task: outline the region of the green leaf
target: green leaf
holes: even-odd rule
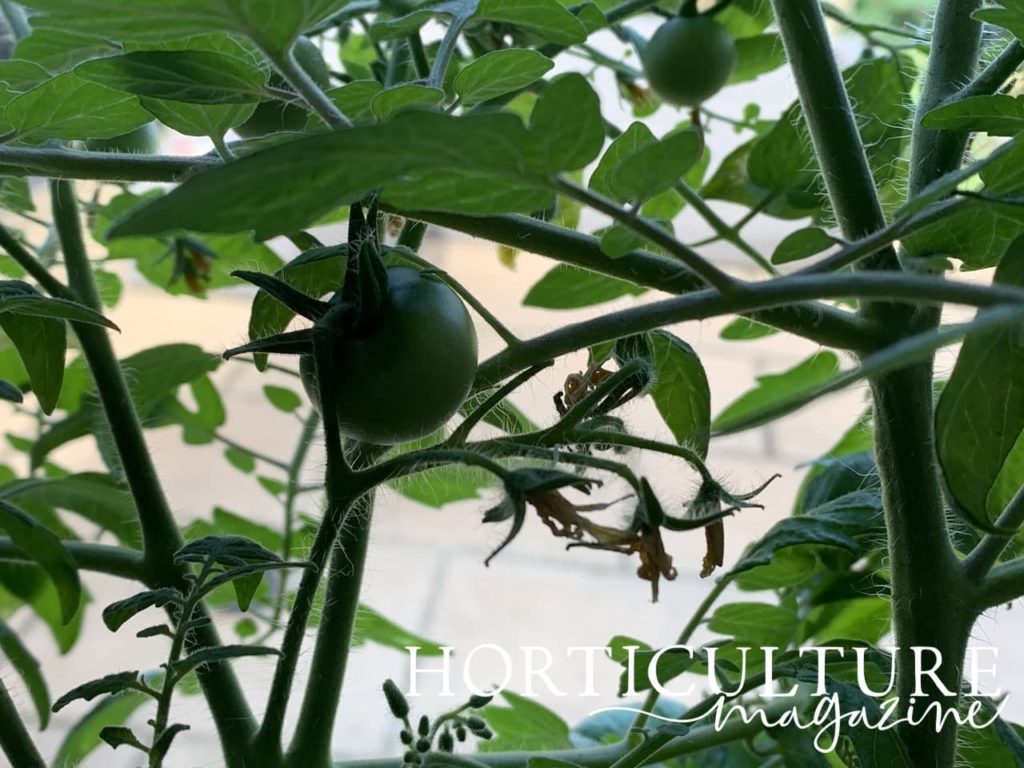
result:
[[[117,749],[120,746],[130,746],[144,752],[149,750],[139,740],[130,728],[123,726],[107,726],[100,729],[99,738],[113,749]]]
[[[102,616],[104,623],[111,632],[115,632],[125,623],[138,613],[150,607],[163,607],[174,602],[181,602],[184,596],[175,588],[161,588],[154,590],[147,590],[110,604],[103,611]]]
[[[211,51],[195,50],[156,51],[134,51],[123,55],[91,60],[76,67],[75,74],[83,79],[140,96],[199,104],[243,104],[260,102],[266,82],[266,73],[235,57]]]
[[[299,408],[303,401],[300,396],[290,389],[284,387],[272,385],[264,385],[263,390],[264,396],[275,408],[286,413],[293,412]]]
[[[66,327],[63,321],[13,313],[0,313],[0,327],[17,349],[28,375],[32,388],[44,413],[50,414],[56,406],[63,381],[66,346]]]
[[[498,736],[493,740],[479,742],[478,749],[482,752],[495,752],[515,750],[554,750],[570,748],[569,729],[566,723],[555,713],[537,702],[518,695],[506,690],[501,693],[508,706],[503,707],[492,704],[487,709],[487,722]]]
[[[87,81],[70,72],[59,75],[20,95],[8,104],[4,116],[17,133],[20,140],[37,143],[49,139],[70,139],[111,138],[131,131],[149,122],[151,117],[139,104],[136,96],[95,83]]]
[[[234,467],[240,471],[247,474],[252,473],[256,467],[256,461],[253,455],[233,446],[225,449],[224,454],[225,459]]]
[[[44,731],[50,721],[50,698],[47,686],[38,661],[9,626],[0,619],[0,649],[23,682],[28,690],[40,722],[39,729]]]
[[[354,645],[362,645],[369,642],[404,652],[410,647],[418,647],[418,656],[431,657],[443,655],[443,648],[438,644],[402,628],[365,604],[360,604],[356,617],[353,638]]]
[[[709,383],[702,363],[690,345],[669,332],[658,330],[649,335],[654,359],[654,383],[649,390],[658,410],[678,444],[692,447],[704,458],[707,453],[710,437],[710,417],[711,397]]]
[[[558,265],[550,270],[544,277],[532,286],[523,301],[523,305],[551,309],[576,309],[610,301],[625,296],[639,296],[647,290],[635,284],[568,265]]]
[[[532,113],[532,126],[544,149],[547,169],[552,173],[582,168],[596,158],[604,143],[605,131],[598,96],[584,77],[576,73],[569,73],[556,78],[547,85],[537,102]],[[511,3],[515,0],[498,0]]]
[[[419,84],[411,83],[400,85],[380,91],[373,96],[370,106],[372,113],[380,120],[385,120],[402,111],[409,108],[428,108],[437,106],[444,99],[444,92],[440,89]]]
[[[1015,444],[1024,432],[1024,336],[1019,323],[972,335],[964,342],[952,373],[940,397],[936,412],[936,449],[948,488],[958,503],[974,520],[992,521],[1002,509],[989,505],[989,495]],[[1015,241],[1007,251],[995,273],[995,283],[1013,286],[1024,286],[1024,236]],[[984,310],[978,313],[978,319],[992,313]]]
[[[57,509],[65,509],[78,515],[115,535],[120,543],[132,547],[137,547],[143,542],[134,503],[126,487],[110,476],[94,472],[84,472],[64,477],[52,478],[35,477],[6,484],[0,492],[0,498],[26,505],[43,505]]]
[[[646,200],[676,184],[686,172],[699,158],[703,148],[703,141],[698,132],[689,127],[671,132],[659,141],[645,144],[622,160],[612,174],[613,187],[626,201],[639,202]]]
[[[31,517],[7,502],[0,501],[0,527],[6,531],[15,546],[39,565],[52,581],[58,592],[63,623],[68,624],[77,612],[82,600],[82,590],[76,563],[59,538]]]
[[[491,474],[481,469],[456,465],[452,465],[428,470],[401,478],[390,483],[393,488],[405,497],[434,508],[439,508],[448,504],[463,500],[479,498],[482,490],[494,486],[495,480]]]
[[[785,648],[794,638],[799,625],[799,620],[792,610],[778,605],[755,602],[737,602],[719,606],[712,615],[707,626],[711,631],[730,636],[741,643],[755,640],[757,645]]]
[[[553,67],[553,61],[534,50],[510,48],[489,52],[462,68],[454,78],[453,87],[463,105],[470,106],[524,88],[538,80]]]
[[[225,645],[221,646],[203,648],[172,664],[169,671],[177,677],[182,677],[190,671],[202,665],[218,663],[238,658],[252,656],[280,655],[280,651],[274,648],[249,645]]]
[[[59,25],[47,27],[40,18],[34,18],[31,27],[31,34],[17,42],[14,58],[31,62],[41,67],[52,76],[70,70],[76,65],[89,59],[121,53],[121,48],[117,43],[101,35],[87,34],[64,28]]]
[[[634,122],[609,144],[589,179],[589,187],[593,191],[623,204],[629,197],[615,187],[614,174],[621,162],[641,148],[657,141],[649,128],[643,122]]]
[[[53,765],[57,768],[69,768],[80,765],[88,755],[102,743],[99,735],[105,727],[124,723],[137,709],[151,700],[148,696],[136,691],[124,691],[118,694],[106,697],[70,727],[54,759]]]
[[[994,136],[1012,136],[1024,130],[1024,97],[998,94],[965,98],[929,111],[923,118],[923,125],[927,128],[937,130],[972,131],[981,132]]]
[[[571,45],[585,42],[588,33],[582,23],[557,0],[480,0],[473,15],[474,19],[503,22],[533,33],[550,42],[562,45]]]
[[[772,264],[783,264],[807,258],[828,249],[836,244],[836,240],[819,227],[809,227],[792,232],[783,239],[776,248],[771,258]]]
[[[259,562],[280,562],[279,556],[248,537],[235,535],[213,535],[190,541],[177,550],[174,556],[176,563],[204,563],[208,561],[227,567],[237,567]]]
[[[12,314],[30,317],[65,320],[101,326],[118,330],[117,326],[97,312],[85,306],[69,300],[41,296],[32,286],[18,280],[0,281],[0,314]]]
[[[119,694],[128,690],[137,690],[139,683],[139,671],[125,671],[107,675],[101,678],[77,686],[62,696],[53,704],[52,711],[56,713],[72,702],[79,700],[90,700],[102,694]]]
[[[68,29],[117,39],[157,41],[219,31],[251,36],[271,50],[281,51],[300,34],[344,5],[344,0],[296,0],[283,4],[275,0],[32,0],[25,5],[48,12],[53,21]]]
[[[723,329],[720,334],[720,338],[727,340],[752,340],[773,335],[779,332],[770,326],[765,325],[759,322],[743,317],[738,317]]]
[[[1019,0],[1001,0],[1000,4],[985,7],[975,11],[973,16],[978,19],[1004,28],[1011,32],[1020,40],[1024,40],[1024,9]]]
[[[714,420],[712,425],[715,430],[720,430],[722,425],[737,421],[749,415],[763,410],[782,401],[788,400],[794,393],[815,385],[820,384],[837,375],[839,371],[839,362],[837,356],[828,350],[814,355],[783,373],[767,375],[757,377],[757,386],[739,398],[720,412]]]
[[[736,60],[728,83],[733,84],[751,81],[763,74],[776,70],[786,63],[785,52],[779,35],[774,33],[763,34],[741,37],[735,40],[736,52]]]
[[[387,123],[311,136],[272,147],[194,176],[168,194],[133,210],[114,224],[109,236],[152,235],[182,228],[198,231],[238,232],[253,229],[258,239],[299,230],[340,205],[360,199],[370,190],[381,187],[384,201],[405,209],[444,210],[475,214],[544,209],[554,200],[548,174],[588,162],[600,147],[593,148],[593,136],[581,142],[586,152],[578,151],[578,132],[566,146],[545,133],[547,152],[539,151],[537,135],[528,131],[518,117],[504,112],[457,117],[423,110],[412,110],[398,114]],[[553,103],[551,118],[570,125],[560,108],[555,116]],[[597,119],[598,134],[604,134],[599,115],[586,111],[584,102],[582,111]],[[596,107],[596,95],[583,83]],[[583,117],[589,127],[591,118]]]

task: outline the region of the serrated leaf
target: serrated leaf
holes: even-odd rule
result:
[[[225,535],[210,535],[187,543],[175,552],[175,560],[184,563],[203,563],[209,561],[228,567],[236,567],[258,562],[280,562],[280,557],[251,539],[243,536]]]
[[[404,629],[365,604],[360,604],[356,617],[353,633],[353,643],[358,646],[370,642],[407,653],[409,647],[417,647],[419,656],[434,657],[443,655],[443,647],[437,643]]]
[[[675,438],[677,443],[694,448],[702,457],[706,456],[710,438],[710,419],[711,397],[709,383],[702,363],[690,345],[667,331],[655,331],[649,335],[654,361],[654,383],[649,390],[659,412]]]
[[[936,411],[936,448],[948,488],[958,503],[975,519],[992,521],[1001,510],[999,503],[989,505],[989,494],[1024,430],[1024,339],[1020,325],[998,328],[971,336],[964,342],[952,373],[940,397]],[[1024,287],[1024,236],[1015,241],[1007,251],[995,273],[995,283]],[[1024,470],[1017,473],[1018,484],[1024,481]],[[989,313],[984,310],[978,313],[979,318]]]
[[[1012,136],[1024,130],[1024,97],[1000,94],[964,98],[929,111],[923,118],[923,125],[927,128],[935,130],[974,131],[986,133],[993,136]]]
[[[102,616],[104,623],[110,631],[115,632],[125,623],[138,613],[151,607],[163,607],[171,603],[182,601],[182,595],[178,590],[171,588],[161,588],[154,590],[147,590],[111,604],[104,609]]]
[[[454,78],[453,87],[463,105],[470,106],[526,87],[539,79],[554,66],[551,60],[534,50],[510,48],[489,52],[462,68]]]
[[[7,502],[0,501],[0,528],[6,531],[15,546],[34,561],[47,575],[57,589],[63,623],[68,624],[77,612],[82,600],[82,590],[76,562],[57,536],[34,519]]]
[[[582,23],[560,3],[556,0],[480,0],[472,18],[507,23],[533,33],[548,41],[562,45],[571,45],[584,42],[588,35]]]
[[[627,201],[629,197],[615,187],[614,174],[620,163],[643,146],[654,143],[656,139],[647,126],[641,122],[634,122],[609,144],[589,179],[589,187],[593,191],[622,203]]]
[[[558,77],[548,83],[537,102],[532,113],[531,124],[545,150],[547,168],[551,173],[582,168],[597,157],[604,143],[605,133],[599,98],[584,76],[577,73],[570,73]],[[565,105],[573,105],[568,111]]]
[[[139,677],[139,671],[125,671],[107,675],[101,678],[77,686],[62,696],[53,704],[52,711],[56,713],[72,702],[79,700],[90,700],[98,696],[109,693],[116,694],[129,690],[137,689]]]
[[[266,73],[235,57],[212,51],[194,50],[150,50],[129,52],[122,55],[92,60],[77,66],[74,73],[83,79],[140,96],[199,104],[243,104],[260,102],[266,81]]]
[[[218,31],[256,37],[256,41],[272,50],[281,50],[300,34],[344,5],[344,0],[297,0],[283,4],[274,0],[32,0],[25,5],[44,11],[63,27],[84,33],[103,35],[111,38],[144,41],[158,41]]]
[[[381,187],[383,200],[399,207],[428,210],[449,210],[475,214],[543,209],[551,203],[550,173],[586,163],[599,149],[590,136],[578,147],[579,133],[559,139],[561,128],[545,125],[546,151],[539,151],[537,135],[527,130],[518,117],[505,113],[454,116],[422,110],[409,110],[382,124],[310,136],[260,151],[196,175],[167,195],[134,209],[115,223],[108,234],[112,237],[155,234],[181,228],[205,232],[237,232],[253,229],[258,239],[299,230],[340,205],[360,199],[370,190]],[[585,123],[604,135],[600,116],[581,105]],[[552,103],[550,119],[565,122],[563,111]],[[596,107],[597,98],[583,81]]]
[[[427,108],[437,106],[444,99],[444,93],[441,89],[413,83],[400,85],[380,91],[373,97],[370,106],[372,112],[380,120],[384,120],[406,109],[413,108]]]
[[[783,264],[807,258],[835,246],[836,240],[819,227],[808,227],[791,233],[784,238],[775,249],[771,258],[773,264]]]
[[[691,128],[683,128],[672,132],[658,141],[645,144],[622,160],[612,173],[612,182],[616,191],[630,202],[642,202],[671,187],[679,181],[700,156],[705,144],[699,133]]]
[[[523,305],[553,309],[576,309],[610,301],[625,296],[635,296],[643,294],[646,289],[635,284],[568,265],[558,265],[550,270],[544,277],[532,286],[523,301]]]
[[[99,738],[113,749],[117,749],[120,746],[129,746],[144,752],[148,752],[148,748],[140,742],[131,729],[125,726],[104,726],[99,733]]]
[[[131,131],[149,122],[152,117],[139,105],[137,97],[118,90],[85,80],[70,72],[55,77],[16,97],[7,106],[4,116],[22,141],[38,143],[48,139],[87,139],[111,138]]]

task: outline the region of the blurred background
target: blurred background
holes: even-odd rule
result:
[[[619,667],[603,658],[596,664],[596,697],[581,697],[584,669],[579,655],[567,655],[572,646],[605,646],[614,635],[628,635],[656,647],[671,643],[713,583],[698,577],[704,549],[703,534],[668,534],[665,543],[680,573],[674,582],[662,583],[659,603],[652,603],[648,584],[635,577],[636,559],[605,552],[569,551],[532,517],[520,537],[487,568],[482,564],[505,530],[481,524],[481,513],[497,500],[491,492],[435,510],[389,489],[382,489],[377,501],[363,603],[413,633],[453,648],[454,699],[441,698],[436,674],[421,678],[423,695],[412,700],[414,709],[435,714],[459,702],[466,692],[461,683],[462,660],[473,647],[493,642],[513,653],[511,691],[524,691],[522,646],[543,646],[553,653],[552,679],[567,695],[543,694],[538,700],[572,724],[599,707],[623,703],[615,697]],[[789,512],[807,465],[828,450],[865,411],[865,387],[855,387],[764,428],[712,442],[708,465],[730,490],[746,491],[781,473],[759,498],[766,508],[747,510],[726,521],[726,570],[746,546]],[[218,289],[204,298],[162,292],[125,261],[110,265],[124,283],[123,299],[108,315],[123,329],[113,340],[120,356],[169,342],[197,343],[214,355],[246,340],[252,292],[245,288]],[[587,317],[659,298],[655,291],[572,312],[524,307],[523,297],[554,263],[524,252],[502,260],[495,245],[432,228],[420,255],[453,274],[519,336],[529,337]],[[182,442],[180,426],[148,431],[147,437],[179,523],[209,518],[216,506],[274,528],[280,527],[281,506],[256,474],[239,473],[225,460],[223,443],[192,447]],[[137,590],[123,581],[90,574],[87,583],[92,595],[81,639],[71,652],[62,655],[49,629],[29,611],[18,612],[10,622],[43,664],[54,696],[100,674],[126,668],[155,669],[164,658],[163,643],[133,638],[139,618],[114,635],[99,621],[100,608]],[[397,728],[379,691],[382,680],[392,676],[404,690],[408,682],[408,658],[398,651],[370,644],[357,649],[348,670],[335,744],[338,757],[398,754]],[[785,371],[817,351],[813,344],[782,334],[749,342],[720,339],[726,320],[682,325],[670,329],[694,347],[709,374],[714,414],[755,385],[757,377]],[[213,376],[227,407],[224,437],[286,463],[303,427],[296,415],[269,408],[262,389],[269,384],[301,392],[296,379],[273,371],[261,375],[245,362],[222,364]],[[1006,715],[1024,717],[1024,654],[1016,640],[1024,628],[1018,612],[1001,609],[978,623],[975,644],[999,647],[998,679],[1011,693]],[[795,99],[794,86],[783,68],[752,83],[726,89],[707,105],[712,112],[741,120],[749,103],[761,104],[761,117],[773,119]],[[173,717],[193,730],[175,743],[168,763],[175,766],[217,766],[221,760],[214,732],[200,696],[178,696]],[[515,393],[511,399],[538,424],[556,419],[552,398],[568,374],[587,367],[584,354],[564,359]],[[667,457],[627,458],[655,480],[660,497],[683,506],[696,490],[696,479]],[[869,21],[922,24],[922,0],[893,0],[884,4],[858,2]],[[271,660],[242,660],[234,663],[257,712],[263,705],[273,666]],[[759,215],[743,230],[747,240],[765,255],[796,225]],[[634,431],[669,441],[673,439],[650,402],[633,402],[622,413]],[[717,241],[701,249],[707,258],[737,274],[756,278],[748,259],[731,246]],[[91,442],[79,441],[54,455],[62,466],[77,471],[103,468]],[[55,717],[40,741],[50,756],[86,705],[77,703]],[[711,122],[708,135],[714,165],[744,139],[722,121]],[[623,126],[632,118],[613,80],[597,78],[607,117]],[[164,131],[160,137],[162,152],[178,155],[207,153],[209,143]],[[482,686],[502,680],[505,667],[494,654],[480,653],[471,671]],[[676,234],[688,243],[713,234],[701,219],[688,209],[676,222]],[[27,693],[0,660],[0,672],[31,724],[35,723]],[[645,121],[660,136],[686,117],[663,107]],[[859,37],[840,35],[835,39],[844,66],[861,54]],[[132,755],[103,748],[86,765],[131,765]],[[23,474],[27,460],[13,445],[0,446],[0,462]],[[602,31],[590,43],[613,56],[626,56],[620,41]],[[322,478],[319,442],[312,449],[303,483],[317,484]],[[500,340],[480,321],[481,360],[500,349]],[[216,614],[224,635],[231,637],[242,614],[225,607]],[[321,511],[318,493],[302,495],[298,512],[316,517]],[[745,209],[716,201],[713,207],[729,223],[740,219]],[[617,500],[623,490],[608,483],[593,500]],[[326,243],[345,237],[340,226],[316,231]],[[939,372],[951,369],[955,354],[945,349],[936,360]],[[269,244],[285,260],[297,252],[286,240]],[[4,429],[30,435],[34,425],[12,421]],[[603,221],[585,212],[581,230],[591,231]],[[637,19],[637,30],[649,35],[658,19]],[[46,218],[45,187],[37,188],[41,217]],[[630,511],[624,503],[608,511],[612,519]],[[145,707],[135,717],[140,725],[147,718]]]

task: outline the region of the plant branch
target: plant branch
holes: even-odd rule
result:
[[[48,271],[13,235],[6,227],[0,225],[0,247],[53,297],[68,300],[74,300],[74,294]]]
[[[1020,40],[1014,39],[975,78],[947,101],[952,102],[971,97],[993,94],[1000,90],[1009,79],[1024,62],[1024,44]]]
[[[46,768],[46,764],[40,755],[37,748],[29,734],[2,680],[0,680],[0,746],[10,761],[12,768]]]
[[[556,182],[557,189],[566,196],[603,213],[660,247],[684,264],[704,281],[724,293],[734,292],[741,288],[741,283],[716,267],[663,229],[632,211],[621,207],[610,200],[560,177]]]
[[[319,625],[311,666],[313,673],[308,682],[286,764],[299,767],[327,765],[330,761],[331,742],[355,624],[372,520],[373,493],[360,497],[350,508],[346,516],[332,556],[327,580],[323,614]]]
[[[979,612],[1003,604],[1009,603],[1024,596],[1024,559],[1019,558],[992,568],[982,583],[976,603],[975,610]]]
[[[62,541],[63,546],[71,555],[80,569],[92,571],[140,582],[146,584],[144,562],[141,552],[123,547],[100,544],[91,542],[71,541]],[[0,537],[0,561],[24,562],[30,563],[35,561],[27,556],[7,537]]]
[[[124,182],[146,181],[179,182],[201,169],[215,167],[223,164],[218,158],[207,155],[191,157],[165,156],[110,152],[99,152],[46,148],[12,147],[0,145],[0,175],[23,176],[41,176],[53,179],[73,179]]]
[[[988,533],[977,545],[964,560],[964,569],[967,576],[974,580],[982,579],[994,565],[1014,534],[1004,534]],[[1004,530],[1015,531],[1024,524],[1024,485],[1022,485],[995,521],[994,526]]]
[[[104,328],[80,323],[72,323],[84,354],[89,365],[137,512],[142,530],[144,547],[144,571],[147,582],[182,587],[182,574],[173,561],[173,555],[183,541],[161,486],[147,446],[141,424],[119,362]],[[240,743],[248,739],[254,726],[249,709],[233,672],[227,663],[205,665],[199,676],[221,738],[227,764],[238,765]],[[71,288],[78,300],[99,312],[100,304],[83,238],[76,199],[70,181],[53,181],[51,189],[55,223],[63,252]],[[213,647],[220,642],[212,622],[205,622],[196,630],[194,640],[198,645]]]
[[[524,216],[514,215],[479,217],[433,212],[413,212],[406,215],[471,235],[554,259],[558,261],[674,294],[688,293],[705,287],[697,276],[677,262],[649,252],[635,251],[617,259],[609,259],[601,249],[598,238]],[[846,349],[862,348],[885,342],[885,335],[881,329],[848,313],[822,305],[792,303],[757,315],[758,321],[812,340],[823,345]]]
[[[797,82],[801,105],[835,215],[846,238],[852,240],[871,234],[884,226],[884,218],[869,164],[842,76],[834,57],[819,2],[815,0],[772,0],[787,56]],[[890,250],[883,254],[883,261],[895,261],[895,254]]]
[[[607,314],[563,327],[521,343],[518,347],[506,349],[482,363],[478,370],[476,384],[478,388],[488,386],[525,368],[585,347],[672,324],[724,315],[757,313],[757,319],[762,320],[761,310],[811,299],[865,298],[908,302],[919,304],[963,303],[976,306],[1019,305],[1024,299],[1024,290],[997,286],[979,286],[914,275],[863,272],[858,274],[791,276],[751,284],[742,293],[726,296],[710,289]]]
[[[332,128],[350,128],[353,124],[338,108],[303,68],[295,57],[295,48],[294,43],[287,51],[280,53],[264,50],[264,53],[288,82],[303,98],[310,108]]]

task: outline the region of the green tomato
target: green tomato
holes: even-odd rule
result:
[[[306,127],[309,113],[299,106],[272,99],[260,103],[248,120],[234,128],[235,132],[242,138],[255,138],[283,131],[301,131]],[[325,89],[331,86],[330,72],[316,44],[306,37],[299,37],[295,42],[294,54],[298,63],[320,88]],[[275,73],[270,78],[269,84],[276,88],[289,88],[287,82],[279,75]]]
[[[339,390],[336,394],[340,430],[345,436],[372,444],[387,445],[418,439],[438,430],[451,418],[466,399],[477,371],[477,341],[472,319],[458,295],[447,285],[408,266],[388,268],[388,293],[377,324],[367,336],[339,343],[337,362]],[[304,356],[299,362],[303,386],[316,408],[320,409],[319,385],[312,356]]]
[[[111,138],[99,139],[90,139],[85,142],[86,149],[90,151],[121,152],[143,154],[156,154],[158,149],[158,131],[156,122],[150,122],[132,131]]]
[[[735,44],[727,29],[710,17],[703,16],[674,18],[664,23],[654,34],[644,49],[642,57],[645,74],[652,89],[665,102],[679,106],[696,106],[713,96],[727,83],[735,64],[736,54]]]

